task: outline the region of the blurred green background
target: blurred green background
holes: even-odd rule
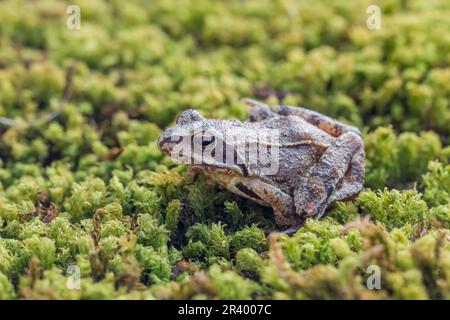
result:
[[[34,298],[51,299],[167,299],[174,298],[267,299],[386,298],[411,299],[448,299],[450,290],[450,248],[447,237],[450,220],[450,146],[450,2],[443,0],[415,1],[252,0],[52,1],[0,1],[0,117],[14,119],[15,125],[0,124],[0,299]],[[275,229],[271,209],[263,208],[217,188],[211,188],[200,178],[190,179],[184,166],[176,165],[157,150],[156,139],[184,108],[195,107],[209,117],[245,119],[248,111],[239,99],[249,96],[271,104],[280,103],[305,106],[361,128],[366,146],[366,190],[353,202],[336,204],[322,221],[310,221],[293,237],[266,238]],[[382,269],[381,290],[367,289],[367,267],[374,264]],[[381,29],[371,31],[367,26],[367,8],[374,3],[381,9]],[[81,29],[67,29],[68,5],[80,6]],[[67,279],[74,275],[69,267],[74,265],[81,278],[80,289],[68,288]],[[56,110],[62,110],[52,121],[32,124]],[[372,220],[358,220],[369,213]]]

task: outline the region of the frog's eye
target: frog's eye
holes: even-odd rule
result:
[[[205,120],[201,114],[196,111],[192,109],[189,109],[184,111],[177,117],[176,122],[178,124],[185,124],[203,120]]]
[[[184,121],[184,117],[183,113],[181,113],[177,116],[176,120],[176,124],[182,124]]]
[[[207,147],[211,147],[214,148],[217,143],[217,140],[215,136],[209,133],[205,132],[203,132],[196,134],[193,138],[193,140],[194,144],[204,149]]]

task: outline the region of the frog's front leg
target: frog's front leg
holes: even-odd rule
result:
[[[362,187],[364,175],[363,161],[364,157],[362,137],[352,132],[347,132],[338,137],[333,145],[327,148],[316,165],[313,169],[310,176],[307,181],[294,192],[294,204],[298,213],[306,218],[311,217],[319,218],[332,201],[345,198],[358,193]]]
[[[193,179],[198,175],[200,174],[205,180],[208,186],[213,186],[215,183],[211,176],[201,168],[196,166],[189,166],[187,170],[188,176]]]
[[[252,198],[258,197],[262,201],[272,206],[274,213],[275,221],[277,225],[288,226],[295,226],[301,224],[299,215],[296,212],[293,199],[290,195],[277,188],[277,187],[259,180],[249,179],[245,183],[240,182],[236,187],[240,192],[245,193],[247,197]]]

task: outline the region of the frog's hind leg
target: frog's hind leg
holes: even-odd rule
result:
[[[273,111],[269,106],[261,102],[252,99],[246,98],[241,100],[245,103],[245,104],[251,108],[250,111],[249,116],[247,121],[252,122],[256,122],[268,119],[279,115]]]
[[[305,219],[311,217],[320,218],[330,203],[338,198],[337,196],[343,197],[348,196],[351,190],[356,190],[362,186],[362,176],[363,172],[360,165],[364,157],[362,140],[360,136],[352,132],[347,132],[336,139],[335,143],[326,150],[312,171],[309,179],[294,192],[294,204],[298,214],[302,215]],[[344,179],[350,167],[350,173],[351,179]],[[335,193],[339,186],[341,195]],[[345,183],[340,186],[340,183],[345,180]]]
[[[336,120],[332,118],[318,112],[314,111],[301,107],[287,106],[283,105],[279,105],[272,108],[272,111],[278,114],[287,116],[292,115],[300,117],[324,131],[333,136],[338,137],[348,132],[352,132],[361,135],[359,129],[353,126],[347,125]]]
[[[259,121],[280,115],[283,116],[297,116],[302,118],[306,121],[335,137],[338,137],[348,132],[352,132],[361,135],[359,129],[353,126],[347,125],[323,114],[302,107],[281,105],[271,107],[261,102],[248,98],[242,100],[247,106],[251,107],[249,118],[248,121]]]
[[[349,167],[339,186],[335,191],[331,197],[331,201],[351,200],[363,189],[365,171],[364,164],[364,160],[365,156],[363,147],[361,146],[355,153],[351,161],[350,162]]]

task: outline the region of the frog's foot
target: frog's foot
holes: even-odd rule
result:
[[[294,193],[294,204],[298,213],[306,218],[313,217],[317,218],[321,217],[326,209],[332,201],[347,198],[357,194],[361,190],[364,176],[364,158],[363,143],[360,136],[352,132],[347,132],[336,139],[335,143],[326,150],[312,172],[311,175],[305,184],[300,186]]]
[[[258,106],[266,107],[270,109],[270,107],[266,104],[256,100],[249,98],[244,98],[240,100],[247,105],[247,106],[252,108]]]
[[[284,234],[286,234],[284,235],[290,236],[294,235],[301,227],[302,226],[295,226],[297,227],[292,227],[284,230],[279,233]]]
[[[188,176],[192,179],[193,179],[198,175],[200,175],[204,177],[205,181],[208,186],[212,186],[216,184],[215,183],[211,177],[210,176],[210,175],[204,173],[201,168],[193,166],[189,166],[187,170]]]
[[[198,168],[191,166],[190,165],[187,169],[187,172],[189,176],[193,178],[199,174],[200,170]]]
[[[242,99],[242,100],[247,106],[251,108],[250,111],[249,117],[247,121],[252,122],[256,122],[264,120],[278,116],[278,114],[272,111],[270,107],[267,105],[261,102],[252,99],[246,98]]]

